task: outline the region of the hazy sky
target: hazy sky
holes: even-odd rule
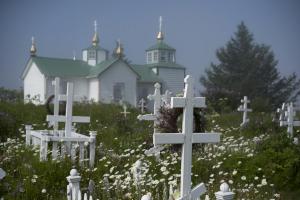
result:
[[[83,1],[66,0],[62,1],[2,0],[0,6],[0,86],[11,88],[18,88],[22,86],[21,74],[29,57],[29,50],[31,42],[31,37],[35,35],[39,56],[72,58],[75,50],[78,59],[81,58],[81,50],[90,45],[93,33],[93,21],[97,20],[99,25],[100,39],[100,45],[111,52],[115,46],[115,42],[119,37],[124,45],[126,57],[134,63],[141,64],[145,63],[145,49],[152,45],[156,42],[156,34],[158,30],[158,17],[163,16],[163,29],[165,33],[165,42],[177,49],[177,62],[187,67],[187,72],[196,76],[201,75],[211,62],[216,62],[215,51],[226,43],[237,29],[237,25],[242,21],[247,25],[257,42],[271,45],[276,57],[279,61],[278,68],[281,73],[285,75],[295,72],[300,76],[300,1],[294,0],[228,0],[186,1],[161,1],[157,0],[145,1],[140,0],[116,1],[112,0],[102,1]]]

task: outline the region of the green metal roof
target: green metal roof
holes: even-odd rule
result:
[[[109,51],[103,48],[98,45],[96,46],[92,45],[82,50],[102,50],[107,52]]]
[[[93,77],[97,77],[99,75],[107,69],[114,63],[118,60],[119,60],[118,58],[114,58],[112,59],[111,59],[104,61],[100,63],[95,66],[91,67],[88,75],[86,76],[89,78]]]
[[[161,63],[156,63],[146,64],[145,66],[152,68],[156,68],[154,67],[161,68],[168,68],[181,69],[185,69],[185,67],[176,63],[166,62],[167,63],[159,62]]]
[[[162,80],[153,72],[151,68],[145,65],[134,65],[136,64],[132,65],[133,68],[140,76],[139,82],[153,82],[151,83],[158,82],[162,82]]]
[[[59,58],[37,57],[31,57],[31,61],[35,63],[42,73],[48,76],[72,77],[74,76],[77,77],[87,76],[89,74],[90,68],[93,67],[89,65],[85,62],[80,60],[67,59]]]
[[[157,50],[170,50],[175,51],[176,49],[168,45],[162,41],[160,40],[158,40],[156,44],[147,49],[146,50],[146,51]]]

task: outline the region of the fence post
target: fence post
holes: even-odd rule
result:
[[[31,134],[32,126],[30,125],[25,125],[26,135],[26,145],[30,145],[31,143]]]
[[[40,161],[46,161],[47,159],[48,143],[47,133],[43,132],[41,135],[43,136],[41,136],[40,145]]]
[[[84,165],[84,142],[80,142],[79,145],[79,163],[81,167]]]
[[[96,138],[96,131],[90,131],[90,139],[89,143],[90,149],[89,155],[90,155],[89,159],[90,163],[90,168],[94,167],[95,154]]]
[[[234,193],[230,191],[229,185],[225,182],[220,185],[220,190],[219,192],[215,192],[215,196],[217,200],[233,200],[234,196]]]
[[[81,178],[78,173],[76,169],[72,169],[70,172],[70,176],[66,177],[69,183],[67,187],[67,199],[70,200],[81,200],[80,182]]]

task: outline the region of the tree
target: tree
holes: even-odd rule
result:
[[[259,107],[264,107],[268,110],[274,109],[282,103],[288,101],[294,101],[300,93],[300,82],[295,74],[295,73],[287,77],[284,77],[280,75],[276,67],[278,62],[275,57],[270,47],[264,44],[258,44],[254,41],[253,36],[249,31],[245,24],[242,22],[238,25],[238,29],[234,36],[227,43],[227,44],[216,51],[216,55],[219,61],[219,64],[211,63],[210,68],[205,70],[205,75],[200,77],[200,81],[205,88],[203,95],[205,95],[211,103],[214,108],[219,111],[223,109],[217,106],[219,99],[228,99],[227,104],[232,109],[236,109],[242,97],[247,96],[256,103],[261,104]]]

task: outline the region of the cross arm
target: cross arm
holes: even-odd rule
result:
[[[193,133],[192,140],[193,143],[215,143],[220,142],[220,133]]]
[[[185,107],[186,103],[186,98],[184,97],[172,97],[171,100],[171,108]],[[205,97],[193,97],[193,107],[201,108],[206,107],[205,101]]]
[[[64,116],[59,116],[47,115],[46,121],[55,122],[66,122],[66,117]],[[80,123],[89,123],[90,121],[90,117],[78,116],[72,116],[72,122],[77,123],[77,122]]]
[[[139,115],[138,114],[137,119],[141,120],[145,120],[152,121],[156,120],[156,116],[153,114],[147,114],[143,115]]]
[[[169,144],[183,144],[184,142],[184,134],[180,133],[154,133],[153,137],[153,141],[154,145]]]
[[[189,198],[186,196],[178,198],[177,200],[195,199],[197,199],[203,194],[206,192],[206,188],[204,184],[202,183],[193,188],[190,194],[190,198]]]

